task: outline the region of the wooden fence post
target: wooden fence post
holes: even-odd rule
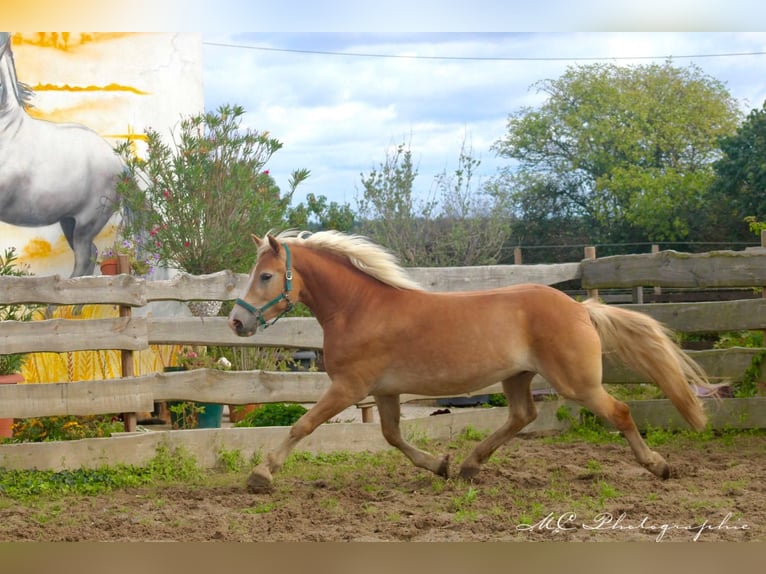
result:
[[[586,246],[584,249],[584,259],[595,260],[596,258],[596,246]],[[598,298],[598,289],[588,289],[587,292],[589,298]]]
[[[521,247],[515,247],[513,252],[514,256],[514,264],[517,265],[521,265],[522,263],[522,252]]]
[[[134,377],[135,373],[133,352],[129,350],[121,350],[121,373],[122,377]],[[122,413],[125,432],[135,432],[137,425],[137,413]],[[118,257],[119,264],[118,269],[118,273],[123,274],[131,274],[131,267],[128,254],[120,254]],[[119,305],[119,317],[132,317],[132,307],[128,305]]]

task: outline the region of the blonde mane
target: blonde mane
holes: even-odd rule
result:
[[[365,237],[358,235],[342,233],[334,230],[315,232],[289,230],[274,236],[278,241],[290,244],[296,244],[333,253],[347,258],[353,266],[368,275],[386,284],[399,289],[412,290],[424,290],[421,286],[409,277],[406,272],[398,263],[396,256],[382,247],[375,244]]]

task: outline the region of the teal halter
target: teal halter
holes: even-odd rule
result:
[[[240,298],[235,299],[235,305],[238,305],[254,315],[259,324],[264,330],[275,323],[284,315],[290,311],[294,305],[290,298],[290,294],[292,287],[291,255],[289,247],[285,244],[282,244],[286,254],[285,288],[281,294],[259,308],[252,305]],[[284,300],[287,302],[286,308],[269,322],[265,320],[263,313],[270,308]]]

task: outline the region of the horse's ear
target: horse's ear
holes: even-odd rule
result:
[[[270,245],[275,255],[278,255],[280,252],[281,246],[279,242],[275,237],[268,233],[267,237]]]
[[[254,234],[251,234],[251,238],[258,248],[260,248],[263,243],[263,240]]]

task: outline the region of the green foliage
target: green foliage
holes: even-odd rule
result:
[[[328,203],[328,199],[324,196],[317,196],[310,192],[306,198],[306,203],[301,203],[291,209],[289,216],[289,227],[297,229],[325,230],[330,229],[346,232],[352,231],[356,222],[355,214],[348,204],[340,204],[334,201]]]
[[[475,428],[470,425],[468,425],[459,432],[459,438],[468,441],[473,441],[477,442],[483,440],[488,434],[487,432],[481,431]]]
[[[464,142],[459,154],[457,167],[453,173],[444,172],[435,176],[434,186],[429,197],[420,199],[415,196],[413,186],[418,173],[409,144],[402,143],[392,150],[387,151],[385,161],[367,175],[362,174],[363,195],[357,200],[361,232],[390,249],[405,266],[436,266],[493,264],[499,261],[502,248],[510,233],[504,193],[499,193],[496,187],[476,184],[473,179],[481,161],[473,157],[472,150]]]
[[[212,273],[225,269],[241,272],[249,270],[254,258],[249,234],[283,226],[295,188],[309,176],[307,169],[293,171],[288,192],[283,195],[264,166],[283,144],[265,132],[241,128],[245,111],[241,106],[223,105],[214,112],[202,113],[181,119],[177,133],[169,146],[158,132],[148,127],[146,159],[137,157],[128,142],[117,149],[127,165],[127,173],[117,186],[126,216],[125,235],[130,237],[149,236],[144,248],[149,252],[158,255],[161,263],[194,274]]]
[[[583,440],[595,444],[600,444],[618,442],[622,441],[621,435],[608,429],[603,421],[588,410],[583,408],[579,409],[579,413],[577,419],[566,405],[562,405],[557,410],[556,414],[557,420],[567,422],[571,425],[568,430],[556,436],[551,439],[557,442],[565,442],[575,440]]]
[[[13,437],[9,442],[43,442],[109,437],[114,433],[124,431],[124,424],[112,415],[99,415],[97,416],[54,416],[20,419],[16,421],[13,427]]]
[[[495,407],[500,407],[507,406],[508,404],[506,396],[502,393],[494,393],[489,396],[489,405]]]
[[[478,498],[479,491],[470,485],[465,492],[459,496],[452,497],[449,509],[455,514],[455,518],[458,522],[469,521],[475,521],[478,517],[478,512],[472,509]]]
[[[0,257],[0,276],[21,277],[32,275],[27,266],[19,262],[15,247],[7,247]],[[0,321],[27,321],[31,320],[35,307],[26,305],[11,304],[0,306]],[[7,354],[5,355],[0,355],[0,375],[19,373],[23,366],[25,359],[25,354]]]
[[[766,187],[766,168],[762,159],[766,156],[766,101],[760,109],[753,109],[733,134],[727,135],[720,140],[722,155],[714,164],[715,179],[713,187],[714,195],[714,203],[711,207],[711,213],[715,215],[717,225],[726,225],[730,229],[729,233],[737,238],[746,238],[745,229],[740,225],[734,226],[749,217],[762,220],[766,218],[766,198],[763,192]],[[753,227],[751,221],[750,230],[760,235],[760,227]]]
[[[766,350],[762,350],[751,358],[751,363],[744,373],[742,379],[738,384],[734,385],[734,397],[739,398],[745,398],[758,396],[761,385],[759,384],[762,379],[763,364],[766,359]]]
[[[540,217],[550,225],[576,222],[591,242],[678,240],[700,232],[700,211],[705,209],[705,195],[713,179],[712,162],[717,158],[719,137],[733,134],[739,117],[736,103],[722,83],[702,73],[695,65],[680,69],[667,62],[663,65],[622,66],[603,64],[570,67],[560,78],[540,81],[535,86],[548,97],[539,108],[523,107],[509,116],[507,134],[492,146],[500,156],[521,162],[514,176],[507,171],[500,176],[502,185],[509,189],[514,207],[523,219],[519,234],[529,235],[524,225],[537,224],[536,231],[546,231]]]
[[[240,421],[235,424],[236,427],[253,427],[276,426],[290,426],[296,422],[303,414],[307,412],[306,408],[298,404],[278,403],[265,404],[249,413]]]
[[[123,465],[93,469],[84,469],[57,471],[19,470],[0,470],[0,494],[15,500],[25,500],[42,495],[51,498],[74,494],[83,495],[94,495],[111,491],[118,488],[126,488],[161,482],[190,481],[200,479],[201,473],[194,457],[180,449],[172,452],[165,447],[159,447],[155,456],[146,467]]]
[[[718,340],[714,346],[718,349],[722,349],[735,347],[756,348],[761,350],[752,357],[750,364],[743,374],[742,380],[733,385],[733,394],[735,398],[747,398],[761,395],[763,385],[761,383],[764,360],[766,360],[766,350],[764,350],[764,335],[762,331],[740,331],[720,334]]]
[[[168,408],[173,417],[173,428],[178,429],[193,429],[198,427],[198,419],[200,414],[204,414],[205,410],[204,404],[193,401],[182,401],[178,402],[168,402]]]
[[[241,451],[234,449],[235,450],[221,449],[218,454],[220,465],[223,470],[230,472],[239,472],[245,468],[245,461]]]

